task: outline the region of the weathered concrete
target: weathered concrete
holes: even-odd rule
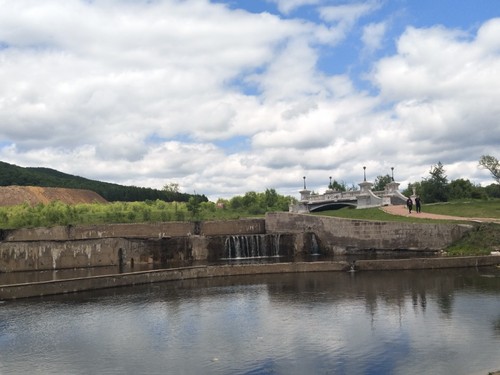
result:
[[[439,251],[461,237],[473,227],[471,225],[455,224],[430,224],[368,221],[341,219],[323,216],[318,216],[277,212],[266,214],[266,233],[304,233],[308,232],[314,233],[318,240],[323,253],[338,254],[354,253],[366,250],[382,250],[386,251],[401,250],[428,251]]]
[[[399,270],[422,269],[434,269],[453,268],[490,266],[500,264],[500,256],[471,256],[469,257],[445,257],[423,258],[399,259],[375,260],[359,260],[355,262],[354,267],[355,271],[382,270]]]
[[[293,257],[310,253],[318,246],[322,255],[342,254],[376,250],[391,251],[397,250],[434,251],[442,249],[463,235],[472,226],[451,224],[423,224],[363,221],[287,213],[268,213],[265,219],[251,219],[187,223],[183,222],[142,224],[120,224],[81,226],[61,226],[50,228],[37,228],[3,231],[0,246],[0,272],[47,270],[66,268],[125,265],[137,263],[153,263],[160,267],[172,266],[177,262],[205,260],[214,261],[228,257],[225,246],[229,236],[279,236],[279,255]],[[269,244],[269,238],[258,239],[264,244]]]
[[[32,283],[6,285],[0,286],[0,300],[5,300],[75,292],[149,283],[189,279],[246,275],[304,272],[322,272],[347,271],[351,269],[351,265],[343,261],[337,262],[304,262],[218,266],[204,266],[169,269],[101,276]],[[500,264],[500,256],[485,256],[481,257],[440,258],[393,260],[359,261],[355,264],[358,270],[381,270],[439,268],[466,267],[475,265],[484,266]]]
[[[30,228],[25,228],[13,230],[7,230],[3,232],[3,241],[11,242],[28,241],[65,241],[110,238],[156,238],[179,237],[201,234],[207,236],[221,235],[254,234],[261,234],[265,233],[265,223],[264,219],[243,219],[239,220],[216,221],[196,222],[172,222],[150,223],[120,224],[112,224],[46,227]]]

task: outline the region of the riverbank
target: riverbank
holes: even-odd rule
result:
[[[299,262],[258,264],[186,267],[137,272],[49,281],[7,285],[0,285],[0,300],[7,300],[68,293],[135,285],[188,279],[250,275],[307,272],[352,272],[398,270],[423,269],[433,269],[471,267],[496,266],[500,265],[500,256],[479,256],[477,257],[448,257],[376,260],[361,260],[350,263],[346,261],[314,262]]]

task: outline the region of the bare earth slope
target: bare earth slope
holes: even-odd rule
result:
[[[80,189],[55,188],[47,187],[19,186],[2,186],[0,189],[0,206],[9,206],[27,203],[31,205],[35,205],[40,203],[45,204],[55,201],[59,201],[68,204],[91,203],[108,203],[105,199],[93,191]]]

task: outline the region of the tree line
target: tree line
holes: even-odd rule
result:
[[[242,217],[259,216],[270,211],[287,211],[289,203],[296,201],[293,197],[280,195],[273,189],[266,189],[265,193],[248,192],[241,196],[236,196],[230,199],[220,199],[216,202],[211,202],[205,199],[204,195],[191,195],[187,202],[167,202],[161,199],[130,202],[120,202],[81,204],[71,205],[56,201],[48,204],[39,204],[32,206],[27,203],[9,207],[0,207],[0,229],[11,229],[27,227],[48,227],[58,225],[74,225],[120,223],[132,223],[178,221],[218,220],[237,219]]]
[[[467,179],[458,179],[449,181],[443,164],[439,162],[435,165],[431,166],[428,177],[424,178],[420,181],[412,182],[408,184],[407,188],[402,191],[402,195],[411,196],[415,192],[425,203],[445,202],[453,200],[468,199],[477,199],[500,198],[500,163],[495,157],[487,155],[483,155],[479,161],[478,167],[490,171],[491,175],[496,182],[484,187],[478,184],[473,183]],[[388,175],[383,176],[378,176],[373,187],[374,191],[384,190],[385,185],[392,181],[392,177]]]
[[[0,186],[10,186],[12,185],[83,189],[94,191],[105,199],[110,202],[122,201],[127,202],[131,202],[151,200],[161,200],[169,202],[187,202],[192,194],[183,193],[178,190],[172,189],[157,189],[133,186],[125,186],[117,184],[98,181],[63,173],[59,171],[48,168],[21,167],[3,162],[0,162]],[[208,198],[203,195],[199,198],[206,202]]]

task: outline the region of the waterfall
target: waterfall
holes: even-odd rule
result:
[[[318,243],[316,237],[314,233],[312,233],[311,238],[311,255],[320,255],[320,251]]]
[[[224,252],[227,256],[227,259],[243,259],[260,258],[279,257],[280,235],[278,234],[274,235],[259,234],[261,235],[235,235],[229,236],[225,239]]]

